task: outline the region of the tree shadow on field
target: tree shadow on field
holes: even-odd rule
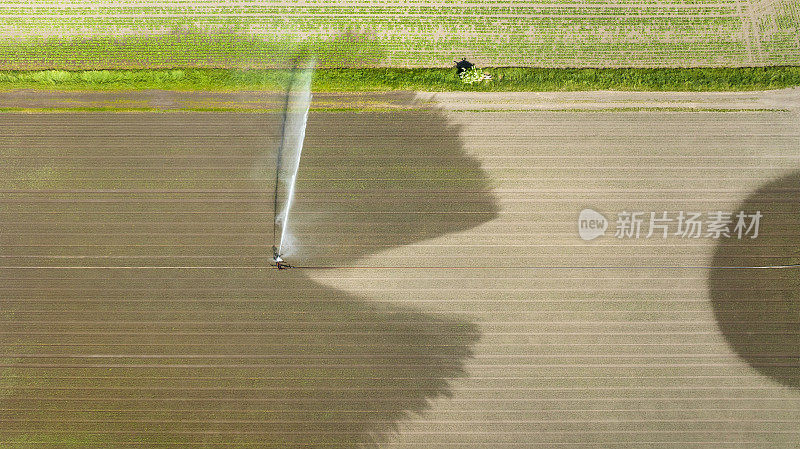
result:
[[[477,325],[463,318],[426,313],[406,304],[386,305],[378,292],[364,291],[361,297],[314,282],[305,269],[282,270],[265,269],[145,270],[79,270],[10,280],[15,293],[4,302],[18,317],[2,325],[26,340],[8,352],[28,354],[16,368],[22,377],[16,388],[0,400],[0,433],[6,441],[40,440],[85,447],[124,444],[152,447],[179,444],[221,448],[234,443],[255,447],[366,447],[383,442],[400,420],[425,410],[431,399],[450,395],[449,380],[464,375],[464,364],[480,334]],[[80,176],[99,180],[88,188],[132,189],[117,202],[23,204],[8,211],[8,221],[29,221],[23,230],[40,234],[33,240],[13,232],[4,236],[8,244],[31,245],[18,253],[37,251],[32,245],[59,245],[50,251],[74,251],[115,259],[81,259],[87,265],[268,266],[272,236],[272,190],[248,178],[260,150],[253,142],[264,142],[264,119],[276,130],[280,118],[255,114],[143,114],[134,117],[80,116],[73,120],[91,123],[74,128],[81,136],[59,138],[59,148],[42,149],[41,153],[111,155],[114,159],[94,163]],[[298,248],[295,263],[313,265],[342,264],[390,248],[472,228],[497,216],[498,207],[478,162],[465,154],[457,126],[450,125],[440,111],[421,107],[409,111],[362,113],[311,113],[293,214]],[[216,187],[220,181],[223,188],[245,193],[190,193],[178,201],[158,202],[166,196],[136,193],[138,189]],[[124,178],[109,182],[108,166],[125,162]],[[107,193],[82,193],[80,199],[109,198]],[[18,144],[39,145],[37,139],[18,139]],[[47,159],[56,164],[81,163],[62,159]],[[174,171],[188,164],[198,170]],[[75,187],[67,179],[64,189]]]
[[[713,259],[709,280],[711,299],[717,322],[728,343],[746,362],[760,373],[786,386],[800,389],[800,329],[800,270],[794,268],[782,269],[728,269],[724,267],[771,266],[789,265],[800,263],[800,172],[793,173],[764,185],[751,195],[736,209],[751,213],[759,210],[763,214],[758,238],[728,239],[720,242]]]

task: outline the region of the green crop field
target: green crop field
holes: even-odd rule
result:
[[[796,0],[746,0],[705,3],[689,0],[663,2],[635,0],[587,2],[546,1],[537,3],[513,1],[430,2],[425,0],[362,2],[343,2],[335,0],[281,2],[209,1],[160,1],[154,2],[82,0],[21,2],[14,0],[0,4],[0,69],[171,67],[278,67],[300,52],[314,52],[323,66],[440,67],[451,65],[454,58],[466,57],[483,66],[589,67],[617,67],[754,66],[796,64],[800,59],[799,8]]]

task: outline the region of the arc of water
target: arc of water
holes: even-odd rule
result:
[[[282,155],[284,144],[285,144],[287,115],[289,110],[290,99],[292,86],[294,82],[295,71],[292,71],[291,77],[288,85],[286,91],[282,117],[281,130],[281,140],[278,147],[276,159],[276,167],[274,193],[273,218],[273,247],[276,248],[279,243],[277,240],[278,214],[279,191],[280,179],[282,164]]]
[[[306,130],[307,121],[311,98],[311,82],[315,63],[313,59],[293,70],[287,91],[282,124],[281,140],[278,150],[276,165],[276,177],[274,203],[274,216],[273,241],[277,236],[277,226],[281,227],[280,238],[276,244],[279,256],[282,252],[287,239],[288,221],[295,194],[295,189]],[[281,187],[286,193],[282,208],[278,212],[279,196],[279,191]]]

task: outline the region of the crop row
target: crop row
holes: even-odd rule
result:
[[[321,56],[323,63],[409,67],[450,65],[454,58],[467,57],[482,65],[587,66],[679,66],[796,64],[800,57],[800,14],[796,1],[780,0],[704,3],[689,1],[658,2],[630,1],[581,3],[498,1],[451,2],[443,1],[371,2],[301,1],[291,6],[276,2],[234,2],[230,3],[161,1],[108,1],[85,0],[60,2],[4,2],[0,11],[0,69],[67,67],[80,68],[150,64],[159,67],[178,65],[235,67],[243,65],[274,66],[304,48]]]

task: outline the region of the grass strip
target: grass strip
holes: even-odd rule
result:
[[[407,90],[445,92],[452,91],[579,91],[602,90],[625,91],[689,91],[693,92],[766,90],[800,86],[800,66],[782,66],[778,67],[705,68],[673,68],[569,69],[547,68],[484,68],[493,80],[470,85],[462,83],[453,69],[407,69],[361,68],[321,69],[314,72],[313,87],[314,92],[366,92]],[[31,89],[76,90],[144,90],[151,89],[219,91],[251,90],[282,91],[290,75],[288,70],[274,69],[177,69],[92,70],[80,71],[54,70],[28,71],[0,71],[0,90]]]

